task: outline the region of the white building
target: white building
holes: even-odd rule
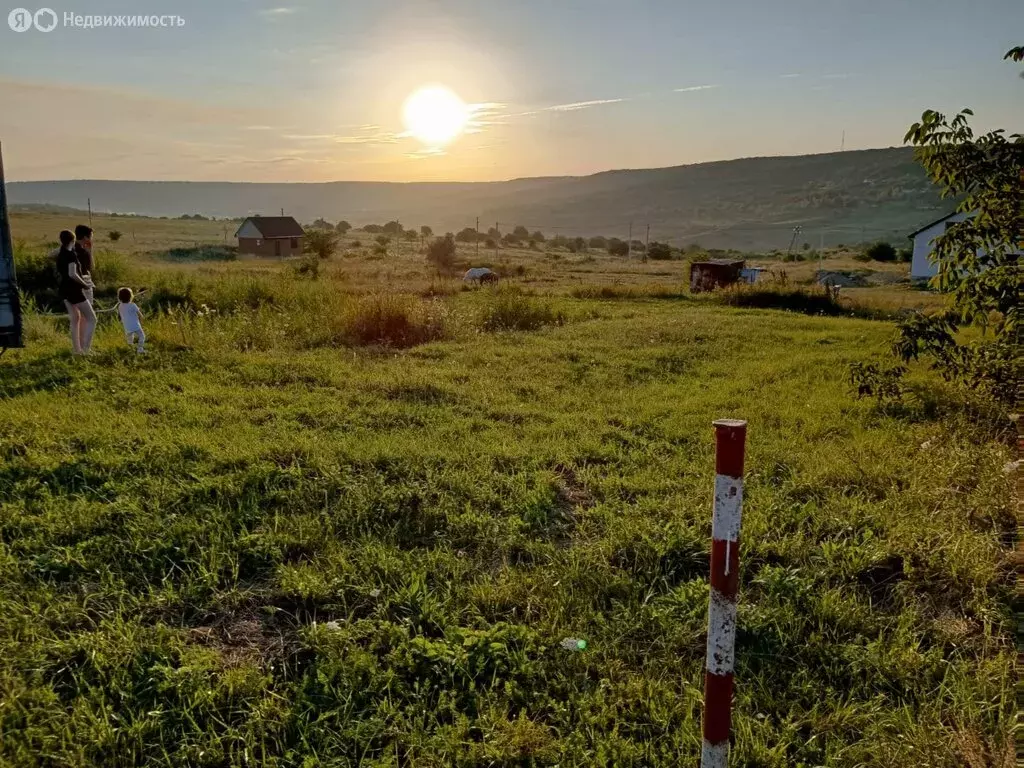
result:
[[[911,268],[911,280],[916,281],[923,281],[934,277],[938,272],[937,265],[930,260],[934,247],[933,241],[944,233],[952,225],[969,217],[970,214],[955,212],[928,224],[909,235],[913,243],[913,254]]]
[[[909,235],[913,242],[913,255],[911,269],[911,280],[916,281],[925,281],[935,276],[938,272],[938,266],[931,261],[931,255],[934,249],[934,240],[943,234],[954,224],[971,217],[973,213],[958,213],[954,212],[925,226]]]

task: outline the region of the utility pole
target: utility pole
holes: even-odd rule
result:
[[[629,224],[629,232],[627,244],[628,244],[627,259],[631,259],[632,251],[632,240],[633,224],[631,221]]]
[[[802,226],[798,225],[793,228],[793,234],[787,253],[787,255],[791,254],[796,239],[802,230]]]
[[[283,218],[285,214],[284,209],[282,206],[280,213],[280,214]]]
[[[475,241],[475,257],[478,261],[479,255],[479,215],[476,218],[475,230],[476,234]]]
[[[646,227],[645,250],[643,260],[645,263],[648,259],[650,238],[650,224],[648,223]]]
[[[498,245],[500,237],[500,222],[495,222],[495,227],[496,235],[494,239],[495,246],[494,247],[495,257],[496,261],[498,257]]]
[[[92,225],[92,221],[91,202],[91,198],[87,198],[88,218],[90,228]]]
[[[823,272],[824,248],[824,231],[823,228],[820,232],[819,259],[819,283]]]

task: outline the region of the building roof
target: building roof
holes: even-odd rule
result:
[[[745,260],[727,259],[712,259],[699,262],[694,262],[695,265],[712,265],[719,266],[738,267],[742,268],[745,264]]]
[[[271,239],[292,238],[304,236],[304,231],[300,224],[292,217],[288,216],[266,217],[254,216],[246,219],[239,228],[244,227],[246,223],[251,221],[265,239]]]
[[[946,215],[929,223],[910,233],[908,237],[912,239],[922,232],[923,232],[938,224],[947,220],[960,212],[958,211],[953,211]]]

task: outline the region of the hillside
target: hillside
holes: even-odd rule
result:
[[[881,237],[897,240],[947,208],[912,157],[911,149],[896,148],[801,156],[753,158],[656,169],[610,171],[583,177],[533,178],[481,183],[395,183],[369,182],[293,183],[87,181],[11,182],[8,193],[12,204],[40,204],[83,208],[90,197],[93,210],[166,216],[197,212],[218,217],[285,211],[303,220],[345,218],[356,224],[398,219],[410,226],[426,223],[438,230],[456,230],[473,225],[478,215],[483,228],[500,221],[502,229],[519,223],[551,233],[627,235],[632,221],[634,237],[644,237],[649,223],[652,238],[682,243],[696,241],[708,246],[750,248],[786,248],[796,224],[805,228],[799,238],[814,245],[846,243]]]

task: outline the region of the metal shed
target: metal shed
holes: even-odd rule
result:
[[[690,289],[692,293],[697,293],[714,290],[738,282],[745,264],[744,260],[715,259],[706,261],[692,263],[690,273]]]

